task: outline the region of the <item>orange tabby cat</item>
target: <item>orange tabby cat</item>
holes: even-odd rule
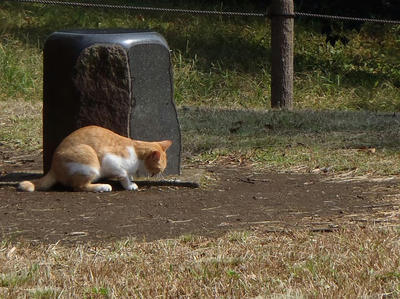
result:
[[[57,182],[71,187],[76,191],[82,191],[105,192],[113,190],[110,184],[106,184],[92,183],[101,178],[117,178],[126,190],[138,190],[137,185],[130,180],[131,176],[138,174],[145,174],[154,175],[164,171],[167,163],[166,151],[173,142],[169,140],[157,142],[151,142],[137,141],[119,135],[107,129],[96,126],[88,126],[76,130],[64,139],[57,148],[53,156],[51,168],[49,172],[43,177],[37,180],[20,182],[18,189],[22,191],[48,190]]]

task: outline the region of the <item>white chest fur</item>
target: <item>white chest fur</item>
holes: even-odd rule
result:
[[[101,177],[117,177],[129,175],[134,175],[141,165],[141,161],[138,158],[134,148],[132,147],[127,147],[128,157],[124,157],[111,153],[105,154],[101,162]]]

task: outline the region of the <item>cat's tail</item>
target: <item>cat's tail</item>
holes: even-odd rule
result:
[[[32,192],[36,190],[44,191],[49,190],[52,186],[56,184],[57,180],[51,170],[46,175],[39,179],[30,181],[24,181],[20,182],[18,186],[18,190],[21,191]]]

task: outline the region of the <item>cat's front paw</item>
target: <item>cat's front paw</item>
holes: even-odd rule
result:
[[[136,183],[132,183],[128,185],[128,187],[127,185],[125,189],[131,191],[137,191],[138,189],[138,187]]]

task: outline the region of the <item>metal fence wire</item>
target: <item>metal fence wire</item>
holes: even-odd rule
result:
[[[207,15],[222,16],[258,17],[264,18],[271,17],[268,11],[262,13],[258,12],[243,12],[227,11],[205,10],[196,10],[188,9],[170,8],[150,7],[146,7],[127,5],[120,5],[103,3],[83,2],[58,1],[56,0],[9,0],[7,1],[15,2],[32,3],[50,5],[58,5],[79,7],[109,9],[119,9],[143,12],[153,12],[177,14]],[[341,21],[363,22],[367,22],[389,24],[400,24],[400,20],[392,20],[369,18],[350,17],[309,13],[303,12],[294,12],[294,15],[279,15],[282,17],[308,17]]]

